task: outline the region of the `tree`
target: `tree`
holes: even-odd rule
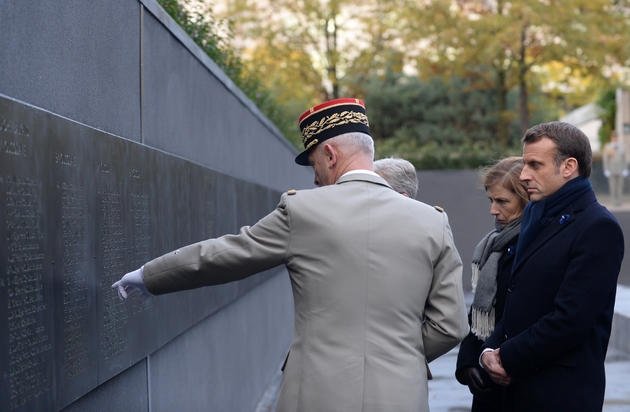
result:
[[[375,72],[383,73],[387,67],[392,67],[392,59],[402,62],[402,56],[394,47],[399,38],[392,27],[397,24],[397,10],[400,0],[384,2],[376,0],[268,0],[259,1],[245,0],[232,0],[222,3],[225,7],[221,16],[229,19],[239,40],[238,48],[251,62],[265,72],[282,76],[286,88],[294,91],[298,88],[306,86],[313,102],[349,95],[360,96],[364,82]],[[398,63],[398,71],[402,68]]]
[[[412,114],[426,123],[402,126],[380,141],[394,151],[397,143],[407,150],[426,151],[424,145],[440,151],[434,158],[447,159],[446,151],[453,150],[455,158],[483,152],[481,148],[514,146],[530,123],[556,119],[560,110],[591,102],[601,89],[621,80],[622,67],[630,63],[630,8],[624,0],[388,0],[214,0],[218,16],[229,20],[233,39],[231,43],[249,71],[260,73],[259,78],[275,101],[277,109],[294,125],[290,132],[298,136],[296,119],[305,108],[325,100],[347,95],[367,99],[370,117],[393,115],[390,110],[383,110],[370,79],[383,81],[402,96],[407,96],[405,88],[396,86],[397,82],[417,86],[410,77],[401,75],[415,69],[416,75],[432,88],[422,90],[434,93],[439,90],[452,97],[454,93],[430,81],[437,76],[450,88],[463,87],[461,99],[485,96],[476,103],[486,105],[484,118],[493,120],[477,128],[450,128],[447,122],[436,128],[432,118],[417,110]],[[471,137],[464,142],[453,143],[453,136],[479,133],[483,129],[483,138]],[[450,105],[438,105],[459,114],[456,100],[448,100]],[[432,126],[435,131],[433,141],[424,141],[422,137]],[[431,116],[440,116],[442,112],[423,106]],[[406,100],[391,98],[392,104],[406,104]],[[396,73],[398,79],[392,85],[389,73]],[[441,165],[455,165],[456,161],[445,161]],[[394,107],[402,112],[411,108]],[[395,116],[387,122],[397,123]]]
[[[617,108],[616,99],[616,91],[613,87],[608,89],[602,90],[596,102],[597,106],[601,108],[602,112],[602,126],[599,131],[599,139],[602,148],[603,146],[610,141],[610,136],[615,127],[615,120]]]
[[[402,156],[408,159],[419,169],[477,167],[505,154],[504,149],[492,141],[492,135],[499,120],[494,92],[470,88],[470,79],[451,78],[447,83],[436,77],[426,82],[415,77],[403,76],[390,73],[383,79],[375,78],[367,85],[366,104],[370,109],[371,120],[370,131],[376,143],[377,157],[390,156]]]
[[[601,77],[607,75],[607,68],[616,63],[622,63],[628,58],[627,47],[628,37],[627,18],[623,18],[619,10],[611,6],[611,0],[456,0],[450,1],[427,0],[408,4],[405,38],[408,46],[406,53],[423,77],[458,74],[467,78],[472,72],[479,77],[480,87],[494,83],[501,113],[505,113],[507,92],[513,87],[519,87],[519,111],[522,134],[530,126],[530,96],[533,71],[558,62],[566,69],[564,77],[554,87],[563,87],[575,77],[590,76]],[[492,77],[476,70],[480,67],[492,67]],[[504,142],[505,125],[509,119],[505,117],[498,140]]]

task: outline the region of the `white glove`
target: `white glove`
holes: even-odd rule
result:
[[[145,301],[153,295],[148,290],[145,285],[142,272],[143,268],[141,268],[126,274],[118,281],[111,285],[112,289],[117,289],[120,299],[124,301],[127,297],[137,289],[141,292],[140,296],[137,298],[137,302],[141,303]]]
[[[625,168],[622,172],[622,176],[625,177],[629,176],[628,175],[628,170],[626,169]]]
[[[611,173],[610,175],[610,171],[606,170],[604,172],[605,177],[608,177],[606,178],[610,177]]]

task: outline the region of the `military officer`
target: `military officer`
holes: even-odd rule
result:
[[[235,281],[279,265],[285,265],[291,281],[295,303],[295,322],[291,350],[285,365],[277,406],[277,412],[330,411],[428,411],[427,363],[455,347],[469,332],[462,287],[462,263],[454,244],[446,212],[400,195],[372,170],[374,150],[364,103],[357,99],[344,98],[323,103],[308,110],[299,119],[305,149],[296,158],[296,164],[313,167],[317,189],[290,191],[282,195],[277,208],[254,225],[241,228],[240,233],[195,243],[153,260],[112,285],[124,300],[132,290],[141,289],[143,297]]]

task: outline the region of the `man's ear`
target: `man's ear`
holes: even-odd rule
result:
[[[563,168],[562,174],[564,178],[568,178],[578,171],[579,168],[577,159],[573,158],[574,157],[570,157],[564,160],[564,170]]]
[[[324,146],[324,150],[328,164],[329,169],[330,168],[334,167],[337,162],[337,158],[338,156],[337,152],[333,146],[329,144],[325,144]]]

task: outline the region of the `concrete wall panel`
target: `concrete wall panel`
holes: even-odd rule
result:
[[[149,357],[150,370],[151,404],[153,412],[167,412],[183,410],[253,411],[271,379],[280,367],[290,345],[293,316],[293,303],[288,275],[283,270],[234,303],[190,329]]]
[[[0,93],[28,103],[68,118],[129,139],[140,138],[140,103],[139,36],[140,4],[135,0],[102,1],[69,0],[61,2],[39,1],[11,1],[3,2],[0,18]]]
[[[210,72],[208,67],[186,48],[182,47],[182,42],[148,11],[144,20],[143,75],[144,91],[143,106],[144,110],[143,133],[145,144],[179,155],[198,163],[232,175],[281,190],[312,187],[312,180],[309,168],[296,166],[291,154],[294,149],[289,147],[287,141],[276,134],[265,121],[251,115],[250,108],[221,79]]]

